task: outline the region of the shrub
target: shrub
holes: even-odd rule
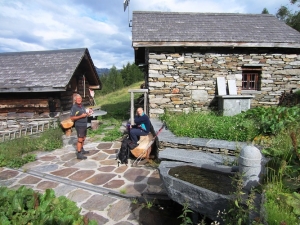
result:
[[[25,225],[30,224],[36,225],[43,224],[63,224],[67,225],[76,224],[80,225],[82,224],[97,225],[96,221],[89,221],[80,214],[81,209],[77,207],[75,203],[64,196],[56,197],[54,191],[51,189],[47,189],[44,194],[42,194],[35,192],[31,189],[26,188],[25,186],[21,186],[18,190],[12,190],[5,187],[0,187],[0,224],[6,225],[11,224]]]

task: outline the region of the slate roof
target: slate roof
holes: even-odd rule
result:
[[[89,78],[90,85],[100,85],[100,81],[87,48],[80,48],[76,49],[68,49],[60,50],[42,51],[22,52],[0,53],[0,92],[38,92],[65,91],[68,84],[76,70],[82,61],[91,65],[90,70],[95,70],[88,73],[93,75]]]
[[[132,39],[133,47],[168,46],[226,46],[244,46],[249,47],[253,46],[262,47],[293,47],[300,48],[300,33],[279,20],[275,16],[268,14],[247,14],[225,13],[204,13],[158,12],[134,11],[132,21]]]

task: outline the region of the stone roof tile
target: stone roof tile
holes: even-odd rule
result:
[[[48,91],[52,90],[65,88],[85,55],[89,54],[87,48],[80,48],[78,49],[71,49],[47,51],[18,52],[6,53],[0,53],[0,92],[14,92],[21,88],[28,91],[32,89],[43,91],[44,90]]]
[[[223,13],[191,13],[169,12],[153,12],[133,11],[132,28],[132,37],[133,43],[136,42],[228,42],[267,43],[297,43],[299,46],[300,40],[300,33],[276,18],[275,16],[267,14],[245,14]]]

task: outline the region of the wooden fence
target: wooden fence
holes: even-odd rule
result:
[[[38,134],[43,132],[51,128],[55,128],[58,127],[58,123],[56,119],[52,119],[54,120],[50,120],[44,121],[46,120],[40,121],[36,121],[32,122],[28,125],[19,129],[10,131],[0,131],[0,142],[2,142],[14,139],[23,137],[25,136]]]

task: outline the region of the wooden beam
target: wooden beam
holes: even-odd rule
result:
[[[238,47],[268,47],[289,48],[300,48],[300,44],[298,43],[267,43],[237,42],[183,42],[177,41],[179,42],[165,41],[157,41],[141,42],[143,41],[137,42],[137,41],[132,43],[132,45],[134,49],[140,47],[229,47],[233,48]]]
[[[66,91],[66,87],[55,88],[51,87],[32,87],[28,88],[0,88],[0,93],[14,93],[19,92],[17,93],[26,92],[24,93],[31,92],[57,92]]]

